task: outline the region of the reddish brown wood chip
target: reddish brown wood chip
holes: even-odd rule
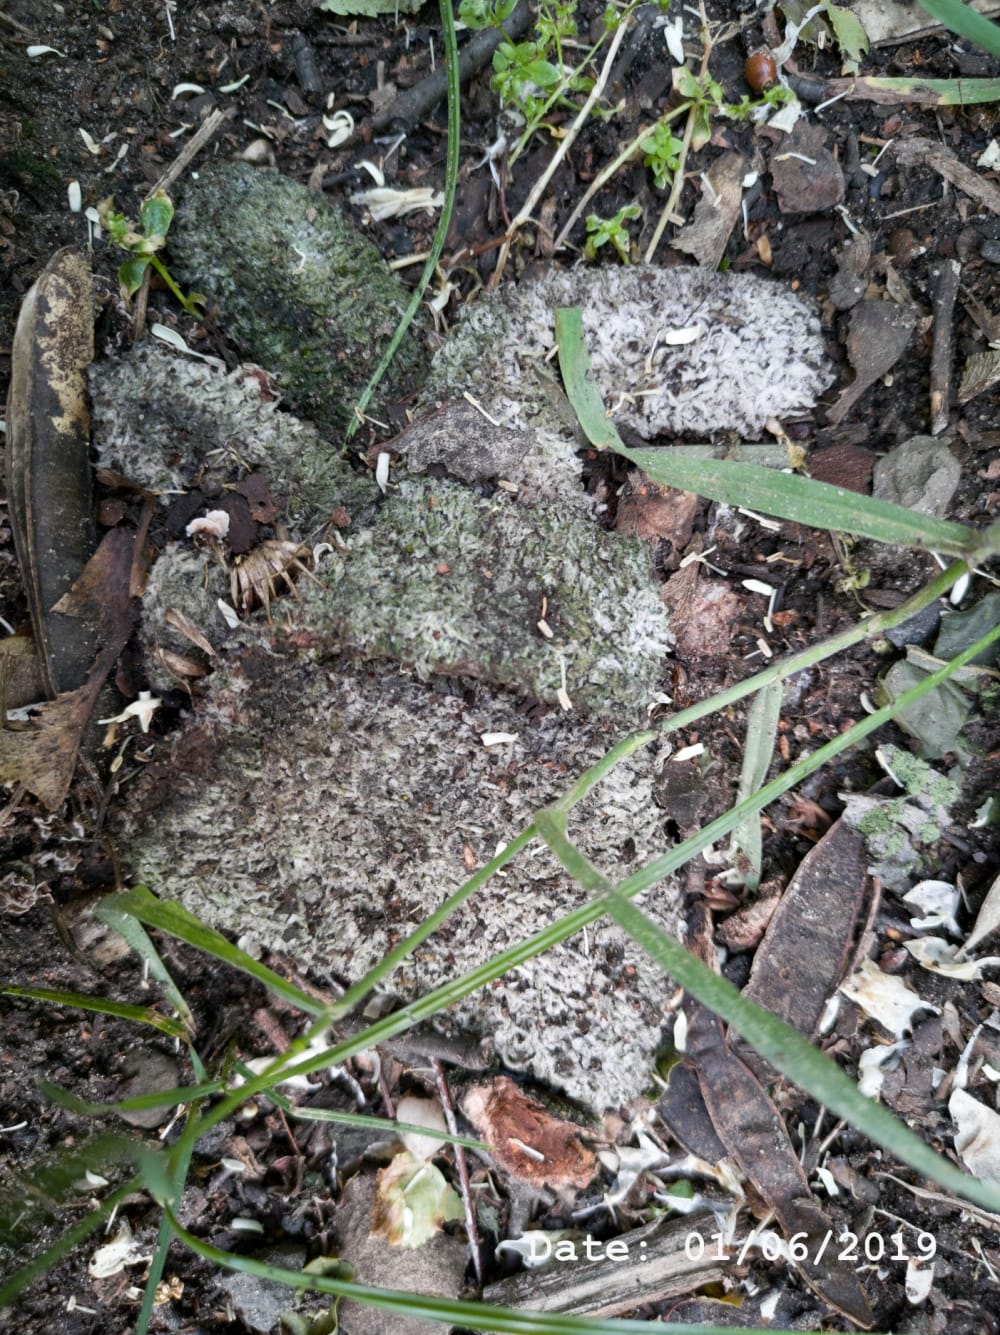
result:
[[[576,1126],[552,1116],[540,1104],[523,1093],[510,1078],[499,1077],[490,1084],[473,1086],[463,1099],[463,1111],[490,1146],[496,1163],[518,1180],[539,1186],[585,1188],[596,1172],[596,1157],[580,1143]]]

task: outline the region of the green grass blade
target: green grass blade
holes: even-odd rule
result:
[[[147,1007],[117,1002],[86,994],[15,985],[2,985],[0,989],[0,994],[16,997],[43,1001],[56,1005],[73,1007],[128,1020],[153,1027],[171,1037],[186,1041],[188,1037],[186,1029],[180,1022]]]
[[[581,312],[576,307],[557,310],[556,327],[560,365],[568,398],[589,441],[599,448],[613,450],[644,470],[656,482],[816,528],[854,534],[884,543],[919,547],[961,555],[972,550],[981,535],[966,527],[814,480],[738,462],[673,456],[668,449],[626,447],[605,412],[600,394],[589,376],[589,357],[583,341]]]
[[[957,1194],[996,1212],[1000,1199],[1000,1189],[977,1181],[944,1159],[888,1110],[860,1093],[855,1083],[836,1064],[789,1025],[760,1006],[747,1000],[725,979],[710,970],[648,918],[639,907],[614,890],[607,897],[607,912],[667,974],[722,1018],[766,1060],[830,1110],[916,1170]]]
[[[504,1335],[649,1335],[649,1321],[592,1318],[502,1308],[475,1301],[452,1300],[359,1284],[349,1280],[285,1269],[221,1250],[193,1236],[170,1215],[171,1222],[178,1239],[198,1255],[223,1268],[250,1274],[301,1291],[311,1290],[361,1302],[398,1315]],[[670,1335],[729,1335],[730,1329],[678,1322],[669,1326]],[[747,1335],[785,1335],[770,1326],[766,1331],[760,1328],[746,1328]]]
[[[255,978],[276,995],[307,1014],[320,1015],[325,1011],[323,1003],[292,984],[231,943],[226,938],[203,923],[177,902],[159,900],[143,885],[111,898],[112,907],[119,912],[130,914],[140,922],[163,931],[230,966]]]
[[[40,1254],[18,1270],[0,1286],[0,1309],[10,1306],[19,1295],[92,1234],[99,1229],[120,1204],[141,1187],[141,1180],[135,1177],[117,1188],[95,1209],[78,1221]]]
[[[1000,57],[1000,27],[959,0],[917,0],[922,8],[937,22],[960,36],[966,38],[991,55]]]
[[[189,1033],[193,1035],[195,1027],[194,1018],[182,993],[173,980],[159,953],[145,929],[133,915],[121,911],[113,897],[107,897],[95,908],[95,916],[116,931],[143,960],[151,976],[159,984],[171,1005],[180,1016]]]
[[[741,802],[764,785],[773,756],[783,696],[783,687],[781,681],[774,681],[756,694],[749,709],[744,757],[736,801]],[[735,828],[731,837],[731,853],[735,861],[741,852],[746,858],[746,868],[740,867],[744,882],[750,889],[756,889],[759,884],[762,864],[762,840],[760,819],[755,815]]]
[[[1000,100],[1000,80],[991,78],[976,78],[932,79],[901,77],[866,77],[857,80],[857,95],[862,95],[864,89],[883,90],[900,93],[900,101],[913,101],[919,105],[958,106],[970,106]]]
[[[142,1111],[188,1104],[221,1092],[227,1087],[222,1081],[212,1081],[193,1086],[158,1091],[111,1103],[100,1103],[88,1101],[48,1081],[43,1080],[38,1083],[39,1090],[53,1102],[67,1109],[87,1116],[100,1117],[134,1111]]]

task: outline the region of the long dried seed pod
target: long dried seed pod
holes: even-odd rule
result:
[[[85,373],[93,355],[93,306],[90,268],[81,253],[67,247],[55,254],[25,298],[19,314],[12,351],[12,375],[7,408],[5,461],[10,513],[15,547],[28,601],[45,687],[51,698],[80,686],[97,653],[97,628],[82,619],[52,610],[80,574],[96,547],[92,498],[92,475],[89,459],[89,420]]]

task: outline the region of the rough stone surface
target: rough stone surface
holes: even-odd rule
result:
[[[351,470],[336,448],[307,423],[278,408],[280,400],[264,388],[268,377],[258,369],[242,366],[229,373],[166,351],[147,340],[124,357],[94,363],[90,373],[91,418],[98,463],[155,492],[180,492],[193,485],[221,487],[254,470],[266,474],[284,501],[284,519],[303,534],[328,519],[335,506],[343,506],[354,516],[372,504],[377,492],[370,479]]]
[[[138,778],[115,830],[119,844],[148,885],[181,901],[213,926],[234,932],[251,953],[267,947],[290,953],[332,984],[357,979],[469,877],[469,857],[481,866],[618,739],[616,730],[552,714],[534,724],[510,700],[482,689],[432,689],[389,667],[325,660],[264,638],[226,659],[194,723],[176,740],[170,756]],[[569,941],[528,962],[444,1015],[441,1026],[488,1037],[506,1063],[550,1082],[594,1108],[608,1108],[638,1094],[647,1085],[672,984],[610,921],[602,919]],[[541,844],[530,847],[482,889],[389,978],[387,989],[403,998],[413,998],[545,926],[585,898]],[[663,817],[652,798],[656,757],[641,751],[618,767],[570,816],[570,833],[604,872],[618,880],[664,848]],[[670,932],[678,931],[679,898],[672,882],[645,895],[644,906]],[[516,740],[484,746],[487,733],[510,733]]]
[[[314,418],[322,429],[340,433],[349,422],[354,402],[374,371],[408,303],[408,292],[389,270],[376,249],[327,199],[273,170],[234,162],[217,164],[195,174],[187,185],[170,236],[171,269],[190,287],[202,291],[217,306],[228,332],[246,348],[255,361],[277,374],[293,408]],[[390,404],[408,395],[422,372],[427,355],[420,319],[416,320],[370,407],[376,417]]]
[[[662,434],[696,436],[728,430],[753,439],[768,419],[808,409],[833,379],[815,309],[779,283],[743,274],[722,274],[695,268],[660,269],[637,267],[550,272],[475,303],[435,358],[422,400],[428,403],[470,392],[508,429],[539,431],[560,441],[563,453],[575,449],[572,426],[552,389],[556,374],[545,360],[554,345],[554,310],[579,304],[594,378],[613,417],[649,439]],[[690,342],[670,343],[672,332],[700,330]]]

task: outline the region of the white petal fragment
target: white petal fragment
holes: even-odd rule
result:
[[[898,1039],[911,1027],[912,1015],[923,1008],[940,1014],[940,1008],[925,1001],[898,977],[883,973],[872,960],[866,959],[859,970],[841,986],[840,991]]]
[[[124,723],[134,717],[138,719],[142,733],[147,733],[154,713],[160,706],[162,702],[159,698],[154,698],[150,691],[141,691],[137,699],[130,704],[117,716],[97,720],[101,724],[111,724]]]
[[[203,534],[212,538],[224,539],[228,534],[230,525],[230,517],[226,511],[218,510],[211,510],[205,515],[194,519],[187,524],[185,531],[188,537],[192,537],[198,534]]]

